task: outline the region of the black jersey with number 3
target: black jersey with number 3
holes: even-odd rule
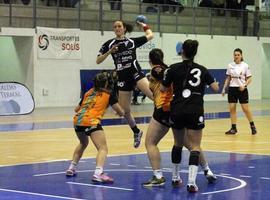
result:
[[[209,71],[205,67],[191,61],[185,60],[185,61],[171,65],[165,72],[164,77],[162,84],[166,87],[168,87],[173,83],[173,89],[174,95],[173,99],[171,103],[171,110],[175,110],[176,112],[190,113],[194,113],[203,112],[203,98],[205,91],[205,86],[214,83],[214,78],[210,75]],[[174,108],[175,105],[175,109]]]
[[[99,55],[105,53],[115,45],[119,46],[118,47],[118,50],[114,53],[111,54],[117,71],[120,71],[131,67],[140,68],[140,67],[137,61],[136,54],[136,49],[144,44],[148,41],[145,35],[141,37],[135,38],[125,38],[121,40],[113,39],[111,39],[104,43],[101,48],[99,52]]]

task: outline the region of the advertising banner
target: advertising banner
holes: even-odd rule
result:
[[[15,82],[0,82],[0,116],[7,115],[18,115],[27,114],[31,113],[34,109],[35,106],[32,94],[30,92],[27,87],[19,83]]]
[[[81,59],[81,42],[80,30],[78,29],[65,29],[53,28],[37,27],[37,38],[38,58],[55,59]]]

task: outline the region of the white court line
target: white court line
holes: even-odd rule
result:
[[[256,148],[251,149],[254,151],[266,151],[270,150],[270,148],[263,148],[265,149],[260,148],[262,149]],[[252,150],[248,149],[237,149],[237,151],[239,151],[248,152]]]
[[[145,169],[152,169],[152,167],[148,166],[144,166]]]
[[[125,188],[119,187],[114,187],[102,185],[89,184],[74,182],[67,182],[65,183],[76,185],[80,185],[84,186],[95,187],[106,188],[119,190],[130,191],[134,191],[134,189]]]
[[[210,192],[202,193],[200,193],[205,195],[210,194],[219,193],[231,191],[240,189],[246,186],[246,182],[243,180],[236,178],[223,175],[216,175],[216,176],[225,178],[234,180],[240,182],[240,184],[239,186],[227,189],[214,191]],[[110,172],[114,171],[129,172],[135,172],[135,171],[139,172],[152,171],[151,169],[108,169],[105,171],[110,171]],[[94,187],[92,186],[99,187],[107,187],[112,189],[116,189],[117,188],[120,190],[134,190],[132,189],[123,188],[113,187],[97,185],[87,184],[72,182],[66,182],[70,184],[84,185]],[[46,175],[45,174],[41,175],[39,174],[33,176],[43,176],[52,175],[51,173]],[[181,170],[181,172],[188,173],[188,170]],[[95,171],[93,170],[83,170],[86,171]],[[63,172],[58,172],[58,174],[60,173],[65,173]],[[55,172],[54,174],[57,174],[57,172]],[[200,174],[204,174],[202,173],[197,173]]]
[[[135,165],[126,165],[129,167],[138,167]]]
[[[203,139],[203,142],[220,143],[230,143],[233,141],[227,140],[228,141],[224,140],[215,141],[217,140],[211,140]],[[254,142],[254,144],[269,144],[270,142]],[[237,143],[245,143],[249,144],[251,142],[249,141],[237,141]]]
[[[266,180],[270,180],[270,178],[268,177],[259,177],[262,179]]]
[[[238,177],[247,178],[251,178],[251,176],[245,175],[241,175]]]
[[[121,164],[115,163],[109,163],[109,165],[118,166],[122,165]]]
[[[205,195],[218,193],[226,192],[240,189],[246,186],[246,182],[240,179],[239,179],[232,177],[225,176],[221,175],[216,175],[218,176],[230,179],[235,180],[241,183],[240,184],[240,185],[236,187],[222,190],[218,190],[211,192],[201,193]]]
[[[173,170],[170,168],[163,168],[161,169],[167,171],[171,172]]]
[[[148,169],[106,169],[105,172],[108,171],[152,171],[152,169],[146,170]],[[35,177],[47,176],[54,175],[63,174],[67,173],[62,171],[60,172],[54,172],[50,173],[38,174],[32,175]],[[96,170],[81,170],[77,171],[77,173],[82,172],[93,172]]]
[[[18,164],[6,165],[1,165],[1,167],[5,167],[18,166],[26,165],[41,164],[54,162],[63,161],[72,161],[69,159],[60,159],[58,160],[52,160],[46,161],[36,162],[22,163]],[[107,158],[110,157],[118,157],[123,156],[138,155],[142,155],[146,154],[146,150],[145,152],[138,153],[122,154],[112,154],[107,156]],[[89,157],[88,158],[84,158],[81,160],[95,159],[95,157]],[[159,151],[162,152],[170,152],[168,151]],[[91,163],[96,164],[96,162],[94,161]]]
[[[221,177],[222,175],[225,176],[231,176],[231,174],[221,173],[220,172]]]
[[[0,191],[9,192],[16,193],[25,194],[38,196],[49,197],[61,199],[76,200],[85,200],[87,199],[82,199],[76,198],[66,197],[54,195],[50,195],[38,193],[28,192],[16,190],[13,190],[0,188]]]
[[[62,171],[60,172],[54,172],[50,173],[38,174],[32,175],[35,177],[45,176],[54,175],[63,174],[67,173]],[[93,170],[81,170],[79,171],[76,172],[84,172],[95,171]]]

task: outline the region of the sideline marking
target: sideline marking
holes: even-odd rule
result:
[[[67,182],[65,183],[76,185],[80,185],[84,186],[95,187],[106,188],[119,190],[130,191],[134,191],[134,189],[125,188],[119,187],[115,187],[102,185],[88,184],[76,182]]]
[[[247,178],[251,178],[251,176],[247,175],[241,175],[238,177]]]
[[[270,180],[270,178],[268,177],[259,177],[262,179],[266,180]]]
[[[62,199],[75,200],[85,200],[87,199],[82,199],[76,198],[66,197],[54,195],[50,195],[38,193],[28,192],[16,190],[13,190],[0,188],[0,191],[9,192],[16,193],[25,194],[38,196],[49,197]]]

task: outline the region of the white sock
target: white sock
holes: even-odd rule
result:
[[[158,170],[154,170],[153,172],[155,177],[156,176],[157,179],[159,179],[163,177],[163,174],[161,170],[159,168]]]
[[[69,169],[71,169],[75,170],[77,167],[77,163],[73,161],[72,161],[69,167]]]
[[[99,175],[103,173],[103,167],[96,167],[94,174],[97,175]]]
[[[172,171],[172,177],[180,177],[179,172],[180,164],[174,164],[173,162]]]
[[[188,180],[188,184],[195,184],[197,174],[198,170],[198,166],[194,165],[189,165],[189,173]]]

